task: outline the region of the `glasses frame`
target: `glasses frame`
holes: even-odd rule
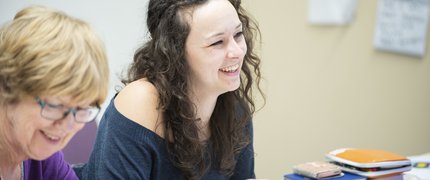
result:
[[[97,110],[98,110],[95,116],[91,119],[87,121],[78,121],[76,118],[76,114],[79,110],[76,108],[69,107],[67,110],[63,112],[63,117],[56,119],[51,118],[44,115],[43,116],[43,111],[46,105],[51,105],[56,106],[43,100],[39,97],[36,97],[35,99],[37,103],[40,107],[41,108],[40,115],[44,118],[52,121],[56,121],[64,119],[66,117],[71,113],[72,113],[73,117],[75,122],[80,123],[88,123],[94,121],[97,117],[100,112],[101,109],[98,103],[94,108],[97,108]]]

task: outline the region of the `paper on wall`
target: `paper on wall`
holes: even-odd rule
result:
[[[374,38],[374,44],[375,48],[388,51],[423,57],[425,53],[427,38],[427,34],[429,15],[429,0],[378,0],[378,8],[376,26]]]
[[[308,0],[308,16],[310,24],[327,25],[341,25],[349,23],[354,19],[357,4],[357,0]]]

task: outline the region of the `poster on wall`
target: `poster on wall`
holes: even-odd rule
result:
[[[355,17],[355,13],[357,4],[357,0],[308,0],[308,19],[311,24],[318,25],[343,25],[351,23]]]
[[[424,57],[426,48],[429,16],[429,5],[430,0],[379,0],[378,2],[377,17],[374,38],[374,45],[376,49],[405,54],[423,58]]]

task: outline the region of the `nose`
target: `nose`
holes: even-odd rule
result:
[[[234,37],[231,37],[228,44],[227,49],[227,58],[232,59],[240,58],[243,57],[246,50],[246,45],[243,41],[237,42]]]
[[[73,113],[71,112],[67,114],[63,119],[55,121],[59,124],[56,125],[61,128],[63,131],[67,132],[71,131],[74,127],[76,122],[75,122],[74,118],[75,118]]]

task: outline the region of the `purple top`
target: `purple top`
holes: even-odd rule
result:
[[[78,178],[69,164],[64,160],[63,152],[57,152],[47,159],[41,161],[33,160],[28,160],[24,161],[24,180],[39,180],[49,179],[57,180],[55,179],[68,180],[77,180]]]

